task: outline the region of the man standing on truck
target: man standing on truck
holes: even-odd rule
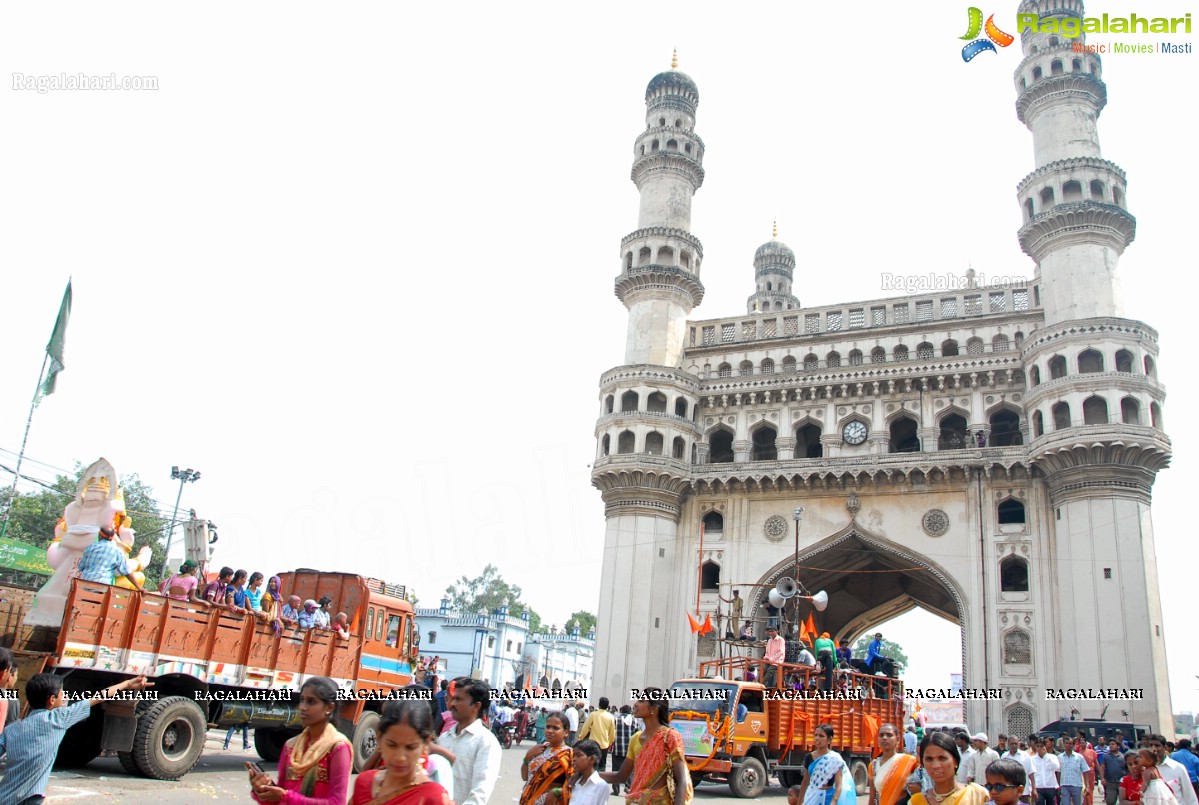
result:
[[[437,743],[455,756],[453,767],[453,781],[455,794],[459,797],[458,805],[486,805],[498,780],[502,750],[494,734],[481,722],[481,716],[490,706],[490,688],[485,682],[460,676],[454,683],[454,692],[449,706],[456,720],[456,727],[439,736]]]
[[[767,631],[768,637],[763,658],[765,667],[763,680],[766,687],[771,688],[775,687],[777,679],[779,665],[785,661],[786,642],[778,633],[777,626],[768,626]]]
[[[867,653],[865,660],[868,672],[872,674],[876,672],[875,663],[882,658],[881,652],[883,647],[882,642],[882,633],[880,632],[874,634],[874,638],[868,646]]]
[[[117,577],[123,576],[128,579],[135,590],[142,591],[142,587],[132,573],[128,572],[128,556],[114,543],[115,531],[111,525],[106,525],[100,529],[98,541],[89,545],[84,551],[78,566],[79,578],[86,581],[96,582],[112,585]]]

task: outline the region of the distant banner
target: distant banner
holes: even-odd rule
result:
[[[0,538],[0,568],[29,572],[48,576],[54,572],[47,562],[45,549],[41,548],[10,538]]]

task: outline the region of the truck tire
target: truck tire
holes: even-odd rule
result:
[[[291,734],[283,730],[276,729],[256,728],[254,732],[254,746],[256,751],[261,758],[269,763],[277,763],[281,756],[284,745],[289,738]]]
[[[791,770],[779,770],[777,774],[780,786],[785,789],[789,789],[792,785],[801,783],[801,778],[799,773]]]
[[[691,771],[690,776],[693,789],[697,789],[704,780],[706,775],[702,772],[698,771]]]
[[[70,728],[60,744],[54,765],[63,768],[81,768],[100,755],[103,730],[103,713],[100,707],[94,707],[86,720]]]
[[[137,765],[132,752],[118,751],[117,756],[121,766],[129,775],[142,777],[146,776]]]
[[[729,787],[734,796],[741,798],[751,799],[760,795],[763,791],[767,782],[766,770],[760,761],[752,757],[745,757],[740,765],[734,767],[729,776]]]
[[[862,797],[868,793],[868,785],[869,769],[867,764],[860,760],[855,760],[849,765],[857,795]]]
[[[352,744],[354,767],[355,771],[361,772],[365,764],[376,751],[378,744],[378,727],[380,720],[380,715],[372,711],[364,711],[361,716],[354,730]]]
[[[132,753],[136,766],[148,777],[161,780],[179,780],[197,764],[204,748],[207,726],[205,715],[194,701],[184,696],[170,696],[153,703],[139,718]]]

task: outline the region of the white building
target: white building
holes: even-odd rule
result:
[[[1127,702],[1131,721],[1167,728],[1172,723],[1150,504],[1155,475],[1170,462],[1171,446],[1163,427],[1156,330],[1124,313],[1116,273],[1118,259],[1135,234],[1123,170],[1101,156],[1096,123],[1107,97],[1099,55],[1073,52],[1074,39],[1024,32],[1022,61],[1014,77],[1017,116],[1032,132],[1033,165],[1016,190],[1024,221],[1016,236],[1037,267],[1032,281],[1016,287],[981,287],[971,276],[924,293],[803,308],[794,282],[795,252],[775,239],[759,247],[746,274],[747,314],[704,320],[689,318],[702,299],[703,244],[690,232],[692,196],[704,180],[704,144],[695,129],[699,90],[693,79],[673,69],[653,77],[646,90],[646,129],[635,139],[632,178],[641,193],[637,227],[621,241],[616,293],[628,310],[625,363],[601,375],[593,482],[603,495],[606,519],[595,692],[621,701],[629,687],[668,684],[717,654],[715,640],[692,636],[684,616],[700,592],[702,611],[726,614],[733,579],[761,632],[765,594],[784,576],[830,594],[828,609],[814,616],[820,630],[854,641],[873,627],[918,605],[960,626],[965,688],[1003,690],[999,701],[968,701],[967,721],[992,733],[1026,734],[1059,716],[1046,688],[1143,689],[1144,700]],[[1080,0],[1024,0],[1019,12],[1078,19],[1084,14]],[[785,625],[807,617],[811,604],[796,596],[786,606]],[[796,567],[792,511],[804,506]]]
[[[506,605],[488,613],[462,613],[451,607],[449,599],[442,599],[439,608],[417,608],[416,613],[417,628],[420,633],[420,654],[441,657],[441,675],[446,678],[469,676],[487,680],[493,688],[523,687],[524,675],[531,675],[530,684],[547,688],[560,687],[564,689],[590,688],[595,646],[595,633],[583,637],[577,628],[568,633],[530,633],[527,614],[517,617],[509,615]]]

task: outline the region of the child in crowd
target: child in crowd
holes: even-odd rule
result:
[[[596,769],[602,754],[597,742],[588,739],[576,743],[573,748],[573,763],[574,775],[571,782],[570,802],[574,805],[605,805],[611,792],[609,785],[602,780]]]
[[[990,794],[990,800],[997,805],[1018,805],[1027,780],[1026,772],[1022,764],[1013,758],[1002,758],[990,763],[985,770],[986,788]]]
[[[789,787],[787,794],[787,801],[788,805],[800,805],[802,799],[800,799],[804,786],[796,784]]]

